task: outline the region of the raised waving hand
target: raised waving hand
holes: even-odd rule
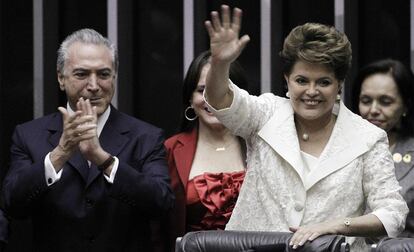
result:
[[[233,98],[233,93],[229,91],[229,71],[231,63],[239,56],[250,39],[248,35],[245,35],[239,38],[239,34],[241,26],[242,11],[237,8],[233,8],[233,17],[231,17],[229,7],[223,4],[221,7],[221,21],[218,12],[215,11],[211,12],[211,21],[206,21],[205,23],[210,39],[210,43],[211,59],[210,64],[211,66],[206,79],[206,84],[205,95],[210,105],[217,109],[221,109],[230,106]]]
[[[233,10],[233,17],[231,17],[230,12],[230,8],[226,5],[221,5],[221,19],[220,21],[219,13],[216,11],[211,12],[211,21],[206,21],[205,23],[210,39],[210,48],[212,56],[212,60],[221,62],[225,63],[226,62],[230,63],[234,61],[240,54],[243,49],[250,40],[248,35],[245,35],[239,38],[239,34],[241,27],[242,10],[235,8]]]

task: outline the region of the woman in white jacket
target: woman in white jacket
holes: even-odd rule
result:
[[[226,229],[237,230],[294,231],[291,243],[294,249],[324,234],[340,234],[348,236],[379,236],[387,234],[392,237],[403,231],[408,208],[399,192],[400,188],[394,174],[393,161],[389,151],[386,133],[348,110],[338,98],[351,62],[352,47],[346,36],[332,27],[314,23],[307,23],[292,30],[285,40],[283,49],[280,54],[284,63],[284,73],[288,88],[287,99],[270,94],[264,94],[258,97],[250,95],[229,81],[229,66],[239,55],[249,40],[247,34],[240,38],[241,10],[235,8],[231,17],[229,7],[223,4],[221,20],[217,11],[211,13],[212,21],[206,21],[206,27],[210,36],[211,66],[207,79],[205,98],[219,120],[237,135],[246,139],[248,148],[247,159],[248,171],[235,208]],[[362,239],[347,238],[354,250],[360,251],[367,247]]]

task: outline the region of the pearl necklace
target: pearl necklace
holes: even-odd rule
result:
[[[308,141],[309,139],[309,135],[307,133],[303,133],[302,136],[302,140],[304,141]]]

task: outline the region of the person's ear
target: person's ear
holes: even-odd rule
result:
[[[61,91],[64,91],[65,90],[64,81],[64,75],[58,71],[57,74],[57,78],[59,83],[59,87]]]
[[[338,89],[338,94],[341,94],[342,92],[343,85],[345,81],[346,80],[339,82]]]
[[[286,80],[286,85],[289,83],[289,81],[288,83],[289,77],[285,74],[284,73],[285,82]]]

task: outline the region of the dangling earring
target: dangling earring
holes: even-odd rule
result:
[[[336,96],[336,102],[340,102],[341,98],[341,96],[342,95],[338,94]]]
[[[339,103],[341,99],[342,89],[343,86],[340,84],[339,87],[338,92],[336,96],[336,102]]]
[[[290,96],[289,92],[290,91],[286,92],[286,97],[289,98],[290,98]]]
[[[184,114],[185,118],[190,121],[192,121],[196,120],[198,116],[194,111],[193,107],[191,106],[189,106],[185,109]],[[187,114],[187,112],[191,109],[192,109],[195,116],[193,117],[189,117]]]

